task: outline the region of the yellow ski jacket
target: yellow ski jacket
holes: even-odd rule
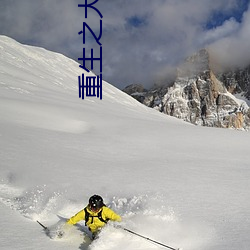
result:
[[[88,207],[85,208],[89,214],[89,216],[88,221],[85,221],[86,224],[92,233],[94,233],[96,232],[106,224],[105,221],[112,220],[112,221],[116,221],[120,222],[121,221],[121,217],[112,210],[109,208],[105,206],[103,206],[99,211],[95,212],[91,211]],[[69,224],[73,225],[82,220],[85,220],[85,210],[83,209],[73,216],[67,221],[67,224]],[[99,216],[101,211],[101,217],[104,221],[103,221],[98,218],[98,214]]]

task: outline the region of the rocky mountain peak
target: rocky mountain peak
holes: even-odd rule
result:
[[[206,72],[210,70],[210,65],[209,54],[207,50],[206,49],[202,49],[190,57],[189,57],[178,67],[177,72],[177,77],[193,77],[197,75],[201,75],[206,73]]]
[[[197,125],[216,127],[244,129],[250,128],[250,111],[249,107],[245,101],[237,98],[232,94],[237,93],[249,93],[245,88],[248,88],[250,84],[250,72],[245,70],[238,72],[231,72],[215,74],[212,68],[209,51],[204,48],[193,55],[189,57],[178,67],[176,79],[171,86],[167,86],[155,87],[147,91],[140,92],[139,98],[134,93],[129,93],[139,101],[150,107],[154,108],[168,115],[174,116]]]

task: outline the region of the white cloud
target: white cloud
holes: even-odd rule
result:
[[[250,48],[250,8],[245,12],[241,23],[238,23],[238,27],[232,33],[225,37],[221,39],[216,40],[215,42],[210,45],[210,49],[216,57],[217,62],[223,64],[226,66],[247,66],[250,62],[250,58],[249,54]]]
[[[200,43],[203,44],[210,44],[215,41],[217,41],[226,37],[231,36],[236,34],[240,27],[240,25],[233,17],[228,20],[225,21],[222,25],[215,28],[209,30],[205,30],[200,39]]]
[[[157,76],[163,78],[167,67],[171,68],[184,58],[199,49],[212,43],[214,48],[219,51],[225,47],[231,48],[238,44],[242,45],[243,50],[248,48],[249,28],[249,18],[247,12],[241,24],[232,18],[227,20],[221,25],[211,30],[205,30],[206,25],[217,11],[229,16],[240,2],[236,0],[199,0],[142,0],[100,0],[96,5],[103,15],[103,35],[101,39],[103,46],[103,75],[106,80],[121,88],[132,82],[138,82],[148,85],[152,84]],[[83,46],[81,37],[77,33],[81,30],[84,19],[84,8],[78,8],[78,1],[63,0],[59,1],[52,0],[36,1],[29,0],[15,1],[2,0],[0,11],[0,32],[15,38],[19,41],[33,43],[71,56],[76,59],[81,56]],[[98,29],[100,17],[91,9],[88,13],[87,23],[94,29]],[[87,49],[96,48],[95,40],[91,39],[86,45]],[[133,21],[140,20],[142,25],[133,25]]]

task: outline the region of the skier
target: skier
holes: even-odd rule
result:
[[[81,220],[85,220],[85,224],[89,229],[92,233],[92,238],[94,239],[97,235],[101,228],[105,226],[105,225],[109,220],[121,222],[121,217],[112,210],[110,208],[106,207],[101,196],[97,195],[94,195],[89,198],[89,203],[86,207],[70,218],[67,222],[67,224],[71,225],[75,224]]]

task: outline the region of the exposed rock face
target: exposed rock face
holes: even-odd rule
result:
[[[132,84],[130,85],[129,85],[123,89],[124,92],[132,96],[137,100],[138,100],[138,101],[143,103],[144,99],[145,99],[144,95],[145,95],[147,91],[143,86],[144,85],[138,84]]]
[[[241,93],[249,100],[250,100],[250,66],[249,66],[244,69],[240,69],[232,70],[225,72],[222,74],[218,74],[218,79],[224,83],[230,93],[234,94]]]
[[[242,92],[243,94],[243,88],[246,97],[250,95],[249,86],[250,70],[224,73],[220,75],[220,80],[212,71],[209,64],[209,54],[207,50],[201,50],[196,54],[188,58],[178,70],[177,77],[175,81],[171,87],[154,88],[149,91],[140,92],[140,99],[136,98],[146,105],[169,115],[179,118],[197,125],[216,127],[243,129],[248,129],[250,126],[250,110],[246,102],[238,99],[232,94]]]

